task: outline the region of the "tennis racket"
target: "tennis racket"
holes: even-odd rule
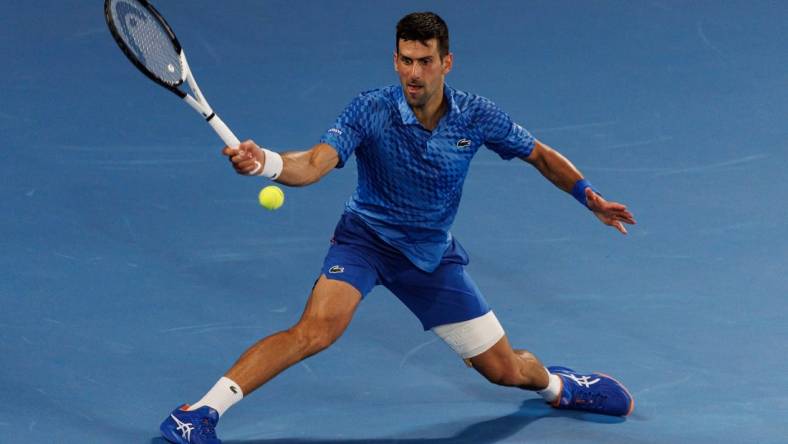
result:
[[[174,93],[202,115],[227,146],[236,147],[240,144],[239,140],[212,109],[200,90],[190,69],[183,49],[171,28],[148,0],[105,0],[104,8],[105,18],[112,35],[122,51],[132,63],[144,74],[153,81]],[[180,89],[184,82],[188,83],[193,96]]]

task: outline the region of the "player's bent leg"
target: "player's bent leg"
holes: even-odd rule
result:
[[[513,350],[506,336],[503,336],[498,342],[485,352],[470,358],[473,368],[490,381],[499,385],[517,387],[527,390],[538,391],[548,386],[548,375],[542,363],[532,354],[524,350]]]
[[[307,303],[301,318],[293,327],[270,336],[258,342],[247,350],[225,375],[240,385],[245,395],[252,392],[284,370],[298,362],[325,349],[338,339],[348,326],[361,299],[361,293],[351,285],[343,281],[327,279],[322,275],[318,280]]]
[[[434,327],[433,331],[437,334],[468,363],[491,382],[506,386],[512,386],[535,391],[555,408],[587,411],[595,413],[618,416],[625,416],[631,413],[634,407],[634,401],[628,390],[617,380],[603,373],[580,374],[566,367],[545,367],[533,354],[525,350],[513,350],[495,316],[490,312],[485,315],[467,321]]]
[[[533,355],[526,351],[515,352],[510,345],[502,327],[492,311],[476,318],[461,322],[438,326],[431,329],[468,363],[489,380],[495,384],[520,387],[524,389],[539,390],[547,386],[547,372],[539,361]]]

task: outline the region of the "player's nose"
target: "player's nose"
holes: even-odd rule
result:
[[[420,66],[419,68],[418,63],[414,63],[412,66],[411,72],[410,77],[411,75],[411,80],[416,80],[420,79],[421,71]]]

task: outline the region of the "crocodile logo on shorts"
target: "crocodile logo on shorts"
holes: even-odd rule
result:
[[[342,273],[344,272],[344,268],[338,265],[334,265],[327,271],[332,274]]]

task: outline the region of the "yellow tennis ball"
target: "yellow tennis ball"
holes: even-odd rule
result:
[[[284,202],[284,193],[280,188],[274,185],[270,185],[263,188],[258,195],[260,205],[269,210],[275,210],[281,207]]]

